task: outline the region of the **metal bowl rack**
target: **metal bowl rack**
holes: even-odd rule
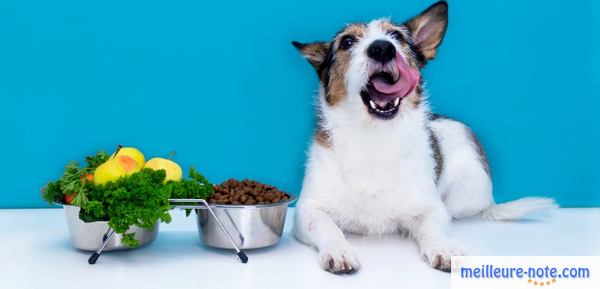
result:
[[[168,199],[172,209],[202,209],[206,208],[212,216],[216,221],[231,243],[237,255],[239,260],[243,263],[248,263],[248,258],[246,254],[239,247],[235,242],[223,224],[217,216],[209,205],[206,200],[202,199]],[[89,264],[95,264],[104,249],[109,242],[113,237],[115,235],[115,231],[109,227],[108,231],[104,234],[102,243],[93,253],[89,258],[88,261]],[[193,205],[189,205],[189,203],[194,203]]]

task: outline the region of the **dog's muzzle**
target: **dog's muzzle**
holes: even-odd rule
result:
[[[382,69],[371,73],[367,84],[362,90],[360,94],[364,104],[367,106],[369,113],[379,118],[386,119],[392,118],[397,114],[402,99],[411,93],[416,87],[419,81],[420,75],[419,71],[410,66],[400,54],[396,51],[394,62],[384,65]]]

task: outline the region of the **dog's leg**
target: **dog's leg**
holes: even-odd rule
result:
[[[351,273],[359,269],[360,265],[352,247],[346,239],[342,231],[325,211],[309,204],[299,204],[296,208],[296,219],[295,234],[298,240],[302,242],[317,248],[319,255],[319,263],[322,269],[334,273]]]
[[[464,255],[465,249],[461,244],[447,237],[445,231],[448,226],[450,221],[450,217],[441,203],[440,205],[424,214],[413,217],[407,224],[405,224],[411,235],[417,242],[420,247],[420,251],[422,256],[433,268],[444,271],[450,271],[451,265],[451,256],[457,256]]]
[[[337,208],[345,190],[343,178],[339,175],[340,169],[335,165],[335,161],[329,149],[316,144],[312,146],[301,193],[295,210],[296,214],[294,230],[296,238],[302,242],[317,248],[319,255],[319,264],[325,270],[336,273],[348,273],[358,270],[360,265],[352,247],[346,239],[341,229],[336,223],[331,214]]]
[[[462,218],[477,215],[494,204],[492,193],[492,186],[487,159],[480,143],[474,133],[465,124],[446,118],[440,118],[430,123],[431,128],[438,138],[443,155],[443,171],[438,183],[438,190],[442,196],[448,212],[454,218]]]

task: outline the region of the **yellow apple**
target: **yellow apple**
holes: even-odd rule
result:
[[[122,156],[128,156],[132,158],[143,167],[145,163],[145,159],[143,154],[137,149],[133,147],[122,147],[118,152],[115,157]]]
[[[103,184],[107,182],[116,180],[123,176],[129,175],[141,171],[142,166],[130,156],[123,155],[111,158],[96,168],[93,178],[94,184],[99,185]]]
[[[182,178],[182,170],[180,166],[176,163],[168,159],[160,158],[154,158],[145,163],[145,168],[157,170],[161,170],[161,169],[165,170],[166,174],[165,182],[171,180],[176,181],[180,181]]]

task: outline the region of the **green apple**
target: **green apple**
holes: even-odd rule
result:
[[[180,181],[182,178],[182,170],[180,166],[175,162],[168,159],[162,158],[152,158],[145,164],[145,168],[148,168],[156,170],[165,170],[166,174],[165,182],[171,180],[176,181]]]

